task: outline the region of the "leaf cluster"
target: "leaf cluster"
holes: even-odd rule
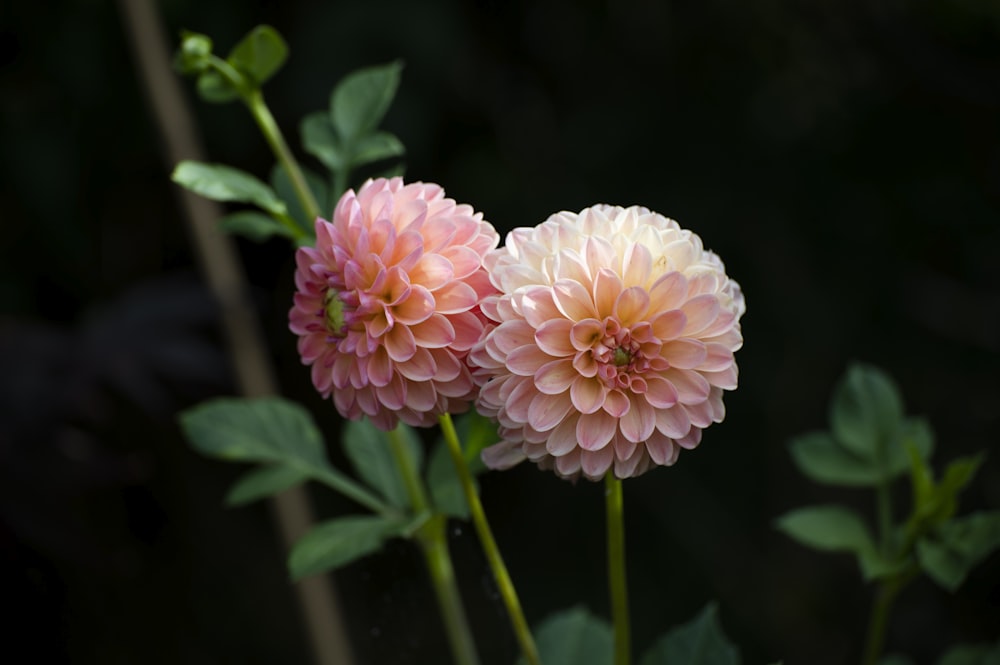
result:
[[[581,605],[550,616],[535,629],[540,658],[545,665],[608,665],[612,662],[613,646],[613,631],[607,621],[593,615]],[[638,661],[638,665],[740,665],[741,659],[738,649],[728,640],[721,628],[716,605],[711,602],[691,621],[673,628],[652,644]],[[522,658],[517,665],[526,665]]]
[[[238,399],[222,398],[202,403],[181,414],[181,425],[192,446],[202,454],[221,459],[260,464],[246,474],[228,492],[225,502],[233,507],[271,496],[309,480],[318,481],[369,509],[370,513],[339,517],[317,525],[294,546],[289,557],[289,569],[293,580],[332,570],[380,549],[386,540],[395,537],[412,537],[428,520],[442,521],[448,517],[467,518],[470,512],[444,440],[438,440],[425,464],[424,448],[415,430],[402,424],[397,428],[410,464],[422,473],[430,494],[431,512],[417,513],[390,449],[389,434],[379,430],[366,420],[348,422],[343,434],[344,449],[358,480],[333,467],[326,455],[322,435],[309,413],[301,405],[279,398]],[[456,427],[464,436],[463,456],[469,461],[478,459],[481,448],[492,443],[489,423],[476,413],[469,413],[459,419]]]
[[[856,557],[865,579],[894,579],[904,582],[921,570],[950,592],[958,588],[972,568],[1000,546],[1000,511],[986,511],[956,518],[959,494],[970,483],[983,460],[983,455],[957,459],[948,464],[938,482],[929,461],[934,447],[933,431],[924,419],[905,417],[899,389],[885,373],[868,365],[852,365],[835,388],[829,410],[830,430],[801,435],[790,443],[792,458],[804,475],[817,482],[837,486],[875,488],[885,505],[878,545],[864,519],[852,510],[838,505],[804,507],[787,513],[776,521],[778,528],[800,543],[822,550],[852,552]],[[912,507],[909,516],[899,524],[892,524],[888,485],[908,471],[912,488]]]
[[[349,183],[354,169],[402,156],[406,149],[395,135],[378,129],[396,94],[403,66],[399,61],[351,72],[332,90],[328,110],[309,114],[300,125],[303,150],[317,158],[329,172],[325,176],[300,166],[293,158],[263,101],[261,87],[281,69],[288,57],[288,45],[274,28],[264,25],[252,29],[223,59],[213,54],[213,41],[206,35],[184,31],[175,59],[175,67],[180,73],[197,77],[197,92],[206,101],[219,104],[242,99],[273,147],[278,161],[272,170],[269,184],[244,171],[228,166],[190,161],[179,162],[172,176],[174,182],[202,196],[216,201],[247,203],[257,208],[236,211],[220,220],[220,230],[261,242],[276,236],[288,238],[301,246],[314,242],[313,226],[317,216],[327,216]],[[399,175],[403,169],[397,165],[382,175]]]

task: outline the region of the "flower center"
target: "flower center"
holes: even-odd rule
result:
[[[614,349],[612,356],[612,361],[615,366],[621,367],[629,364],[632,359],[632,353],[621,346],[619,346]]]
[[[344,310],[344,303],[338,296],[340,295],[333,289],[328,289],[323,299],[326,325],[331,334],[339,336],[343,335],[345,325]]]

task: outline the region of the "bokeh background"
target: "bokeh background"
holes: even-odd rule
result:
[[[292,59],[265,92],[295,149],[299,117],[325,107],[332,84],[354,68],[401,58],[406,63],[399,95],[384,124],[408,147],[407,178],[442,182],[450,196],[473,205],[502,231],[595,203],[642,204],[679,220],[721,256],[748,296],[740,390],[727,396],[728,418],[671,469],[659,469],[625,486],[636,650],[716,599],[724,627],[749,663],[836,664],[858,661],[871,597],[850,557],[808,552],[773,530],[773,518],[798,505],[838,500],[871,514],[874,500],[863,492],[814,487],[795,472],[785,446],[790,436],[825,426],[829,390],[851,360],[885,367],[902,386],[909,413],[927,415],[938,434],[937,463],[996,446],[1000,430],[1000,4],[989,0],[795,0],[672,2],[629,0],[261,2],[172,0],[158,4],[172,39],[184,28],[211,34],[222,53],[258,22],[274,25],[291,43]],[[214,305],[199,273],[117,4],[104,0],[0,4],[0,600],[12,613],[0,628],[4,662],[141,663],[309,663],[306,643],[267,505],[225,510],[221,497],[241,470],[190,453],[176,427],[177,410],[234,389]],[[482,479],[482,496],[531,621],[580,602],[606,616],[601,486],[568,483],[526,466]],[[447,649],[417,552],[397,541],[387,551],[337,572],[336,581],[359,663],[446,663]],[[900,596],[887,646],[928,665],[952,642],[995,640],[1000,632],[1000,559],[994,554],[954,596],[920,580]],[[335,445],[339,421],[313,391],[286,327],[294,264],[286,243],[239,243],[240,253],[284,394],[310,405]],[[450,539],[485,665],[512,664],[517,651],[471,528],[455,522]],[[243,108],[199,103],[185,82],[208,158],[266,175],[272,158]],[[993,452],[963,499],[963,510],[1000,508],[1000,459]],[[321,517],[354,509],[336,496],[313,492]],[[905,480],[897,488],[897,511],[909,502]]]

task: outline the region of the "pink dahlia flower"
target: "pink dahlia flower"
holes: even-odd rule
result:
[[[482,263],[484,255],[499,244],[497,231],[468,205],[457,205],[437,184],[403,183],[401,178],[369,180],[357,192],[347,191],[336,206],[332,221],[316,220],[316,247],[298,249],[294,305],[289,314],[291,330],[299,336],[298,349],[304,364],[312,366],[312,383],[325,398],[331,395],[338,410],[345,418],[356,419],[365,413],[381,430],[393,429],[399,420],[414,426],[431,426],[439,414],[464,412],[475,396],[476,387],[465,359],[485,328],[479,305],[483,297],[494,292]]]
[[[601,479],[610,469],[620,478],[640,475],[654,465],[673,465],[681,449],[698,446],[703,428],[724,418],[723,391],[737,388],[737,370],[733,353],[743,345],[739,321],[746,307],[739,285],[726,276],[720,257],[704,249],[698,236],[669,219],[640,207],[623,208],[600,205],[574,213],[559,212],[537,227],[516,229],[507,237],[505,246],[488,254],[484,262],[499,293],[485,298],[481,309],[493,326],[469,356],[481,389],[476,408],[499,421],[501,442],[484,450],[483,459],[492,468],[507,468],[527,458],[563,477]]]

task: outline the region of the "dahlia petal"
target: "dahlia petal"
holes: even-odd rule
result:
[[[311,368],[311,376],[312,382],[317,391],[321,393],[325,399],[330,394],[332,385],[332,374],[331,369],[319,363],[314,363]]]
[[[529,407],[527,421],[534,430],[540,432],[547,432],[553,428],[566,417],[573,407],[571,399],[565,393],[554,395],[538,393],[533,397]]]
[[[572,414],[566,418],[556,427],[552,431],[546,443],[546,450],[552,455],[557,457],[564,455],[577,448],[576,427],[579,417]]]
[[[515,421],[523,423],[528,421],[529,417],[529,408],[533,397],[537,394],[534,390],[534,386],[531,378],[522,378],[519,381],[515,379],[515,386],[508,397],[505,407],[508,415]]]
[[[531,344],[535,339],[535,329],[522,319],[515,319],[505,321],[495,328],[490,334],[488,339],[494,342],[499,352],[505,356],[516,348]]]
[[[701,342],[690,338],[680,338],[663,344],[660,353],[672,366],[681,369],[692,369],[701,365],[705,360],[707,356],[706,346]]]
[[[562,250],[555,255],[553,263],[552,274],[554,279],[575,281],[582,284],[591,282],[591,278],[588,266],[580,254],[572,250]]]
[[[589,414],[601,409],[608,391],[607,387],[599,379],[577,376],[570,387],[570,396],[573,404],[580,413]]]
[[[646,390],[644,394],[645,399],[650,405],[656,409],[668,409],[674,406],[678,400],[678,394],[676,389],[673,384],[660,376],[651,375],[646,377]]]
[[[569,359],[563,358],[552,360],[550,357],[550,361],[538,368],[537,372],[533,372],[535,385],[540,394],[557,395],[567,391],[579,374]]]
[[[623,479],[637,476],[641,474],[640,466],[644,458],[643,449],[638,449],[628,457],[623,459],[616,448],[614,467],[614,473],[616,477]],[[615,441],[623,441],[625,440],[621,437]]]
[[[560,318],[549,321],[545,323],[537,329],[534,335],[534,340],[542,350],[550,355],[558,357],[573,355],[576,351],[570,337],[574,324],[569,320]]]
[[[610,242],[604,238],[594,235],[590,235],[585,238],[581,252],[585,258],[585,265],[589,267],[590,272],[596,267],[609,266],[615,265],[616,251]]]
[[[369,382],[377,387],[386,386],[391,380],[393,373],[393,366],[385,347],[378,347],[375,352],[366,358],[367,362],[366,372]]]
[[[450,382],[456,380],[459,376],[464,368],[462,363],[455,355],[455,354],[446,348],[436,348],[430,349],[430,353],[436,367],[433,379],[438,382]]]
[[[612,446],[606,446],[598,450],[592,451],[583,450],[580,454],[580,462],[581,470],[585,476],[591,479],[601,479],[607,472],[614,461],[614,452]]]
[[[395,369],[404,377],[409,380],[418,382],[429,381],[434,378],[437,370],[437,366],[430,351],[423,347],[417,347],[415,353],[409,360],[394,364]],[[368,373],[371,374],[371,368]]]
[[[512,373],[524,376],[532,376],[544,365],[552,361],[553,357],[547,354],[535,345],[527,345],[514,350],[508,356],[506,362],[507,367]]]
[[[440,254],[432,253],[424,253],[409,272],[410,284],[419,284],[431,291],[438,289],[453,279],[453,270],[451,262]]]
[[[546,321],[564,316],[556,306],[552,289],[543,287],[530,289],[524,293],[521,299],[521,307],[524,318],[533,328],[538,328]]]
[[[639,444],[634,441],[630,441],[623,436],[615,436],[615,457],[621,460],[629,459],[635,455],[635,451],[639,449]]]
[[[634,398],[631,402],[631,407],[620,419],[619,426],[624,437],[630,441],[639,443],[647,440],[654,430],[656,423],[656,412],[644,398]]]
[[[462,313],[447,315],[455,332],[455,337],[450,346],[455,352],[463,354],[467,352],[478,342],[482,335],[483,331],[483,325],[482,320],[471,311],[461,312]]]
[[[649,279],[652,269],[652,257],[648,248],[644,244],[636,243],[631,243],[625,251],[622,263],[622,282],[627,285],[645,287]]]
[[[679,308],[685,301],[687,297],[687,279],[681,272],[669,272],[655,280],[649,291],[650,301],[650,307],[653,311],[664,312]]]
[[[670,466],[675,462],[679,454],[678,448],[670,439],[657,437],[652,439],[646,444],[646,448],[653,462],[659,465]]]
[[[735,325],[738,318],[737,312],[730,309],[722,308],[715,319],[699,332],[698,336],[701,338],[713,337],[724,333],[728,331]]]
[[[577,322],[572,325],[570,333],[570,340],[573,347],[579,351],[585,351],[590,349],[602,339],[604,332],[604,327],[602,323],[596,319],[592,318],[588,318]]]
[[[625,415],[631,409],[631,401],[624,393],[617,389],[608,391],[603,406],[604,411],[615,418],[619,418]]]
[[[686,449],[693,449],[699,445],[702,437],[702,429],[696,428],[693,427],[688,433],[687,435],[676,440],[677,445]]]
[[[417,344],[413,333],[410,327],[403,325],[394,325],[383,337],[383,341],[385,350],[391,359],[398,362],[402,362],[410,359],[416,352]]]
[[[551,292],[556,306],[561,313],[569,319],[575,321],[590,317],[594,317],[596,313],[591,295],[580,283],[567,280],[557,280],[553,285]]]
[[[576,439],[580,447],[586,450],[597,450],[610,443],[618,428],[618,420],[601,409],[593,413],[581,415],[577,422],[576,429]]]
[[[491,469],[502,470],[508,469],[523,461],[526,458],[519,444],[502,441],[498,443],[484,448],[481,454],[481,458],[485,465]]]
[[[722,371],[734,366],[734,359],[733,352],[723,345],[716,343],[705,344],[706,352],[706,356],[704,360],[698,367],[699,370],[714,372]]]
[[[581,469],[581,450],[577,448],[572,450],[568,453],[562,456],[555,458],[555,465],[556,471],[564,477],[572,477],[579,473]]]
[[[704,377],[712,386],[727,390],[735,390],[738,386],[738,373],[736,364],[732,364],[727,368],[723,370],[715,372],[705,371],[701,370],[700,372]]]
[[[712,424],[712,406],[709,400],[694,404],[684,405],[682,407],[687,413],[689,419],[694,427],[701,428],[706,428]]]
[[[616,300],[624,288],[622,280],[614,271],[605,267],[598,270],[593,282],[593,296],[597,317],[603,319],[612,315]]]
[[[581,351],[576,353],[572,362],[573,366],[580,375],[587,377],[593,377],[597,375],[599,367],[592,353],[588,351]]]
[[[678,406],[670,408],[656,410],[656,429],[663,435],[672,439],[677,439],[686,435],[690,430],[691,424],[686,412]]]
[[[386,408],[390,410],[399,410],[405,405],[407,394],[407,385],[399,375],[393,375],[392,379],[387,385],[375,387],[375,393],[378,398],[378,402]],[[373,412],[368,415],[375,415]]]
[[[473,398],[476,391],[476,386],[471,374],[467,368],[461,367],[460,371],[454,380],[444,381],[435,380],[434,383],[437,393],[441,396],[458,399],[464,402]],[[457,411],[448,411],[451,413],[457,413]]]
[[[424,287],[420,285],[413,285],[410,289],[407,297],[403,300],[392,306],[391,311],[395,320],[407,325],[414,325],[428,319],[435,312],[435,297]]]
[[[683,336],[692,336],[707,328],[718,315],[721,308],[717,296],[713,294],[704,294],[687,301],[681,308],[687,318],[687,324],[682,332]]]
[[[452,273],[453,279],[462,279],[473,273],[481,267],[481,256],[468,247],[453,245],[442,250],[441,255],[448,259],[452,266]]]
[[[425,381],[420,382],[406,382],[405,401],[405,407],[419,413],[433,411],[438,401],[438,397],[434,382]]]
[[[619,294],[614,306],[614,317],[624,326],[629,326],[641,320],[649,310],[650,299],[648,293],[641,287],[633,286],[625,289]]]
[[[708,397],[710,388],[708,381],[698,373],[690,370],[672,369],[662,375],[675,386],[678,394],[678,401],[682,404],[693,404],[704,400]]]
[[[421,346],[429,348],[438,348],[447,347],[455,341],[456,335],[455,330],[448,318],[435,312],[426,320],[408,327],[415,342]]]
[[[466,283],[459,281],[453,281],[444,285],[433,293],[434,310],[443,314],[451,314],[465,312],[473,308],[478,303],[478,297],[476,291]]]

